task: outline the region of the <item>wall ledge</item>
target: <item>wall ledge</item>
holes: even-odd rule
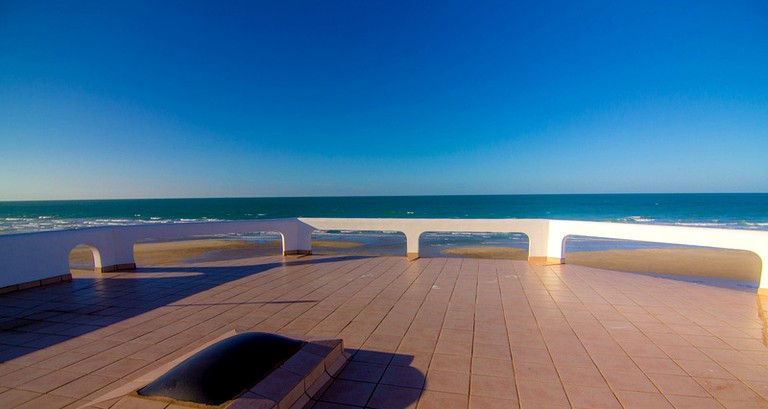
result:
[[[529,257],[527,261],[533,264],[562,264],[566,263],[564,258],[551,257]]]
[[[97,272],[110,272],[123,271],[136,270],[136,263],[128,263],[126,264],[117,264],[93,269]]]
[[[47,278],[39,280],[35,280],[14,285],[12,285],[0,288],[0,294],[4,294],[11,293],[28,289],[38,287],[45,286],[62,282],[71,281],[72,279],[71,274],[64,274],[66,275],[61,275]]]

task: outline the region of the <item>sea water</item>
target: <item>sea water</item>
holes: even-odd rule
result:
[[[768,230],[768,194],[649,194],[430,196],[351,197],[235,198],[41,201],[0,202],[0,234],[7,234],[100,226],[300,217],[381,218],[538,218],[757,230]],[[448,247],[483,245],[528,248],[527,236],[520,234],[470,234],[457,233],[431,233],[423,235],[421,246],[424,254],[433,255]],[[349,252],[396,254],[405,253],[405,239],[402,234],[382,232],[316,232],[313,239],[359,241],[363,246],[343,250]],[[577,237],[568,239],[566,251],[584,251],[617,248],[659,247],[665,245]],[[276,240],[278,236],[262,233],[232,236],[255,242]]]

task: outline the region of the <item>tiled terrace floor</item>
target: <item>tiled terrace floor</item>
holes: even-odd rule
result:
[[[315,408],[568,408],[768,408],[768,348],[764,345],[756,295],[751,292],[568,265],[542,266],[520,261],[457,259],[422,259],[412,262],[400,257],[309,256],[284,258],[275,256],[235,261],[140,269],[134,272],[77,278],[71,282],[0,296],[0,408],[110,407],[116,400],[96,403],[110,391],[232,330],[252,330],[343,339],[354,356],[321,397]]]

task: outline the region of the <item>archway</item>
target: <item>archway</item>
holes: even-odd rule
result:
[[[134,245],[134,258],[137,266],[175,265],[189,263],[243,259],[252,257],[282,255],[282,234],[278,232],[249,232],[247,233],[239,233],[182,237],[170,239],[146,239],[137,241]]]
[[[466,232],[424,232],[419,239],[419,257],[454,257],[481,258],[527,260],[529,251],[529,237],[523,233]]]
[[[387,255],[406,256],[406,236],[402,232],[390,231],[363,231],[315,230],[311,236],[313,254],[348,254],[371,255]]]
[[[95,265],[101,265],[101,256],[99,251],[95,246],[85,243],[81,243],[72,248],[69,253],[69,258],[70,274],[75,275],[91,274],[91,273],[97,272]]]

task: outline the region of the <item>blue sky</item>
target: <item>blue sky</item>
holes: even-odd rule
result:
[[[163,197],[673,192],[768,192],[768,1],[521,2],[306,1],[178,2],[44,2],[0,1],[0,200]]]

